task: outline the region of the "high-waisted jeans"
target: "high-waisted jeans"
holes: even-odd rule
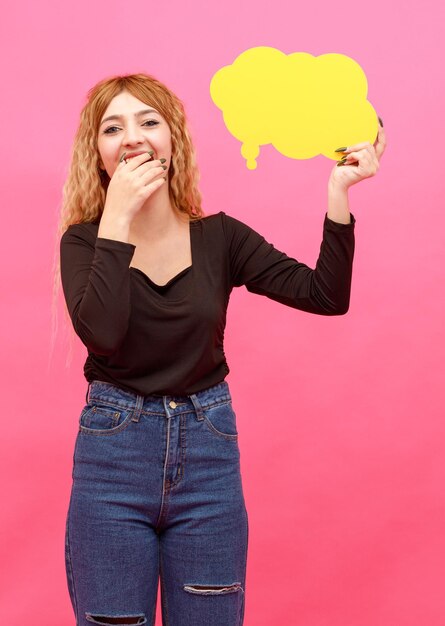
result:
[[[66,523],[65,557],[68,586],[77,626],[131,624],[154,626],[159,579],[161,586],[162,621],[164,626],[241,626],[243,622],[248,534],[248,522],[242,486],[236,418],[227,381],[190,395],[144,396],[124,390],[109,383],[95,380],[89,383],[85,407],[81,411],[73,458],[72,487]]]

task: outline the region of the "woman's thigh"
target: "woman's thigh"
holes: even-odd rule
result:
[[[140,414],[134,422],[135,407],[116,391],[107,392],[107,386],[101,386],[101,393],[92,397],[81,412],[73,462],[73,481],[66,523],[66,570],[69,590],[78,626],[85,626],[95,623],[103,624],[124,623],[153,625],[154,621],[159,574],[159,537],[155,527],[161,500],[162,476],[162,445],[164,428],[162,415],[145,416]]]
[[[76,617],[76,626],[86,626],[92,623],[107,624],[141,624],[154,625],[159,566],[159,539],[155,532],[132,516],[131,507],[116,502],[104,506],[85,498],[74,488],[67,519],[65,559],[69,590]]]
[[[194,398],[198,407],[183,419],[183,445],[185,452],[181,461],[182,469],[173,475],[177,477],[165,495],[165,512],[160,540],[160,566],[163,621],[165,626],[239,626],[243,623],[248,535],[248,521],[242,486],[236,418],[231,401],[226,395],[203,396],[198,393]],[[174,439],[176,428],[182,427],[172,421],[171,428]]]

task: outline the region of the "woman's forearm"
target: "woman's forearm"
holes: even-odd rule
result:
[[[329,183],[328,186],[328,206],[327,217],[332,220],[339,223],[349,224],[351,220],[349,210],[348,189],[335,184]]]

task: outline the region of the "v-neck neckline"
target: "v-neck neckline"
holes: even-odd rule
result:
[[[165,284],[161,285],[154,282],[144,271],[139,268],[130,265],[130,270],[135,270],[143,276],[156,290],[163,291],[167,289],[175,280],[193,268],[194,263],[193,242],[193,235],[192,220],[189,220],[189,236],[191,259],[191,264],[182,270],[170,279]]]

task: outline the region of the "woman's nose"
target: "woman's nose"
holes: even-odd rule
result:
[[[135,143],[144,141],[144,135],[142,129],[135,125],[128,125],[124,131],[123,138],[124,143],[128,144],[129,143]]]

